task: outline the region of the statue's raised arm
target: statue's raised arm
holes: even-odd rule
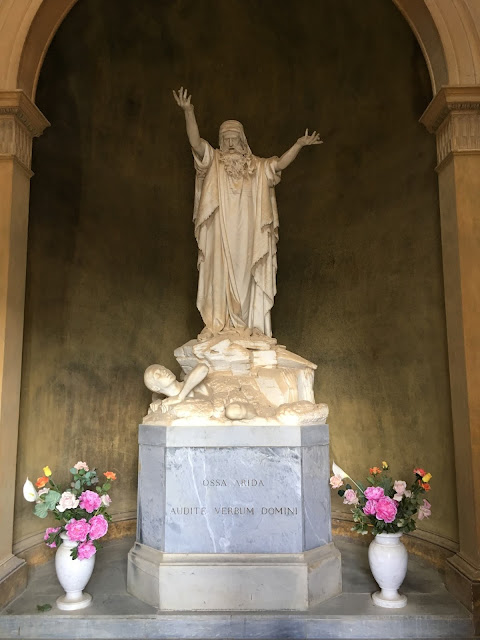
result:
[[[303,147],[306,146],[322,144],[324,142],[320,139],[320,135],[315,131],[311,134],[308,133],[308,128],[307,128],[304,135],[299,138],[292,147],[285,152],[277,162],[277,171],[281,171],[288,167],[298,154]]]
[[[173,89],[173,96],[178,106],[184,111],[186,124],[186,129],[189,141],[192,148],[197,155],[202,158],[205,152],[206,143],[200,136],[199,131],[194,112],[194,107],[191,101],[191,95],[188,95],[188,91],[182,87],[177,92]]]

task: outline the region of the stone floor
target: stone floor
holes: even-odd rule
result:
[[[56,579],[53,561],[31,571],[27,590],[0,614],[0,638],[92,640],[103,638],[117,638],[121,640],[154,639],[243,639],[258,638],[279,639],[328,639],[337,638],[390,640],[412,638],[430,639],[457,638],[471,639],[473,635],[470,614],[446,591],[439,573],[412,556],[409,560],[409,568],[402,590],[409,598],[406,608],[396,610],[381,609],[373,605],[370,595],[377,588],[368,568],[367,547],[341,540],[335,541],[342,554],[344,593],[307,612],[221,613],[162,613],[126,593],[126,556],[134,540],[111,541],[98,555],[95,570],[86,590],[93,596],[93,603],[89,608],[76,612],[60,612],[55,606],[56,597],[63,592]],[[39,613],[36,606],[49,603],[52,607],[51,611]]]

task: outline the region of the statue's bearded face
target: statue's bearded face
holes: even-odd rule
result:
[[[221,143],[221,151],[225,153],[242,153],[245,151],[243,143],[240,136],[237,132],[230,131],[226,131],[222,136]]]

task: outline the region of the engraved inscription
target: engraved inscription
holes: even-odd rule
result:
[[[216,506],[214,509],[214,513],[218,515],[255,515],[255,507],[223,506]],[[258,511],[263,515],[282,515],[286,516],[293,515],[298,515],[298,507],[268,507],[262,506]],[[170,515],[199,515],[204,516],[208,515],[207,508],[198,506],[188,507],[182,506],[184,507],[171,507],[170,511]]]
[[[218,487],[222,486],[226,487],[229,484],[233,484],[233,486],[244,487],[265,487],[263,480],[254,478],[248,479],[235,479],[229,483],[224,479],[212,479],[204,478],[202,482],[203,486],[207,487]]]

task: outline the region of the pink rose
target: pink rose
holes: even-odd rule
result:
[[[92,542],[86,541],[78,545],[78,557],[80,560],[87,559],[94,555],[96,553],[96,549]]]
[[[65,525],[69,539],[73,541],[78,541],[83,542],[85,541],[90,530],[90,526],[87,522],[85,518],[78,520],[73,519]]]
[[[86,490],[81,494],[80,499],[80,507],[86,510],[89,514],[96,510],[101,506],[101,500],[100,496],[96,493],[90,490]]]
[[[391,497],[385,496],[379,500],[378,500],[376,512],[376,517],[378,520],[382,520],[387,523],[393,522],[396,516],[397,512],[397,504]]]
[[[337,489],[341,487],[343,485],[343,481],[341,477],[336,475],[335,475],[330,478],[330,484],[333,489]]]
[[[108,494],[105,494],[101,496],[101,500],[102,504],[103,505],[107,507],[110,505],[112,500]]]
[[[376,514],[377,504],[378,500],[367,500],[367,501],[363,509],[363,512],[367,515],[374,515]]]
[[[380,487],[369,487],[365,490],[364,494],[368,501],[369,500],[378,500],[383,497],[384,497],[384,489]]]
[[[343,503],[345,504],[354,505],[358,504],[359,501],[356,493],[353,489],[349,489],[345,491]]]
[[[418,512],[418,518],[419,520],[423,520],[424,518],[428,518],[431,514],[431,505],[425,498],[423,501],[423,505],[420,506]]]
[[[86,471],[87,473],[89,470],[89,468],[86,462],[78,461],[74,466],[74,467],[77,471],[82,469]]]
[[[90,526],[90,530],[89,535],[90,539],[93,540],[103,537],[106,533],[108,529],[108,523],[103,515],[98,515],[91,518],[89,522]]]
[[[55,533],[55,534],[59,532],[61,528],[62,527],[58,527],[54,528],[48,527],[45,532],[44,539],[45,540],[48,547],[52,548],[56,548],[56,542],[54,541],[50,543],[48,542],[50,534]]]
[[[79,501],[75,495],[68,491],[64,491],[61,496],[59,502],[56,507],[57,510],[62,513],[68,509],[72,509],[78,507]]]

